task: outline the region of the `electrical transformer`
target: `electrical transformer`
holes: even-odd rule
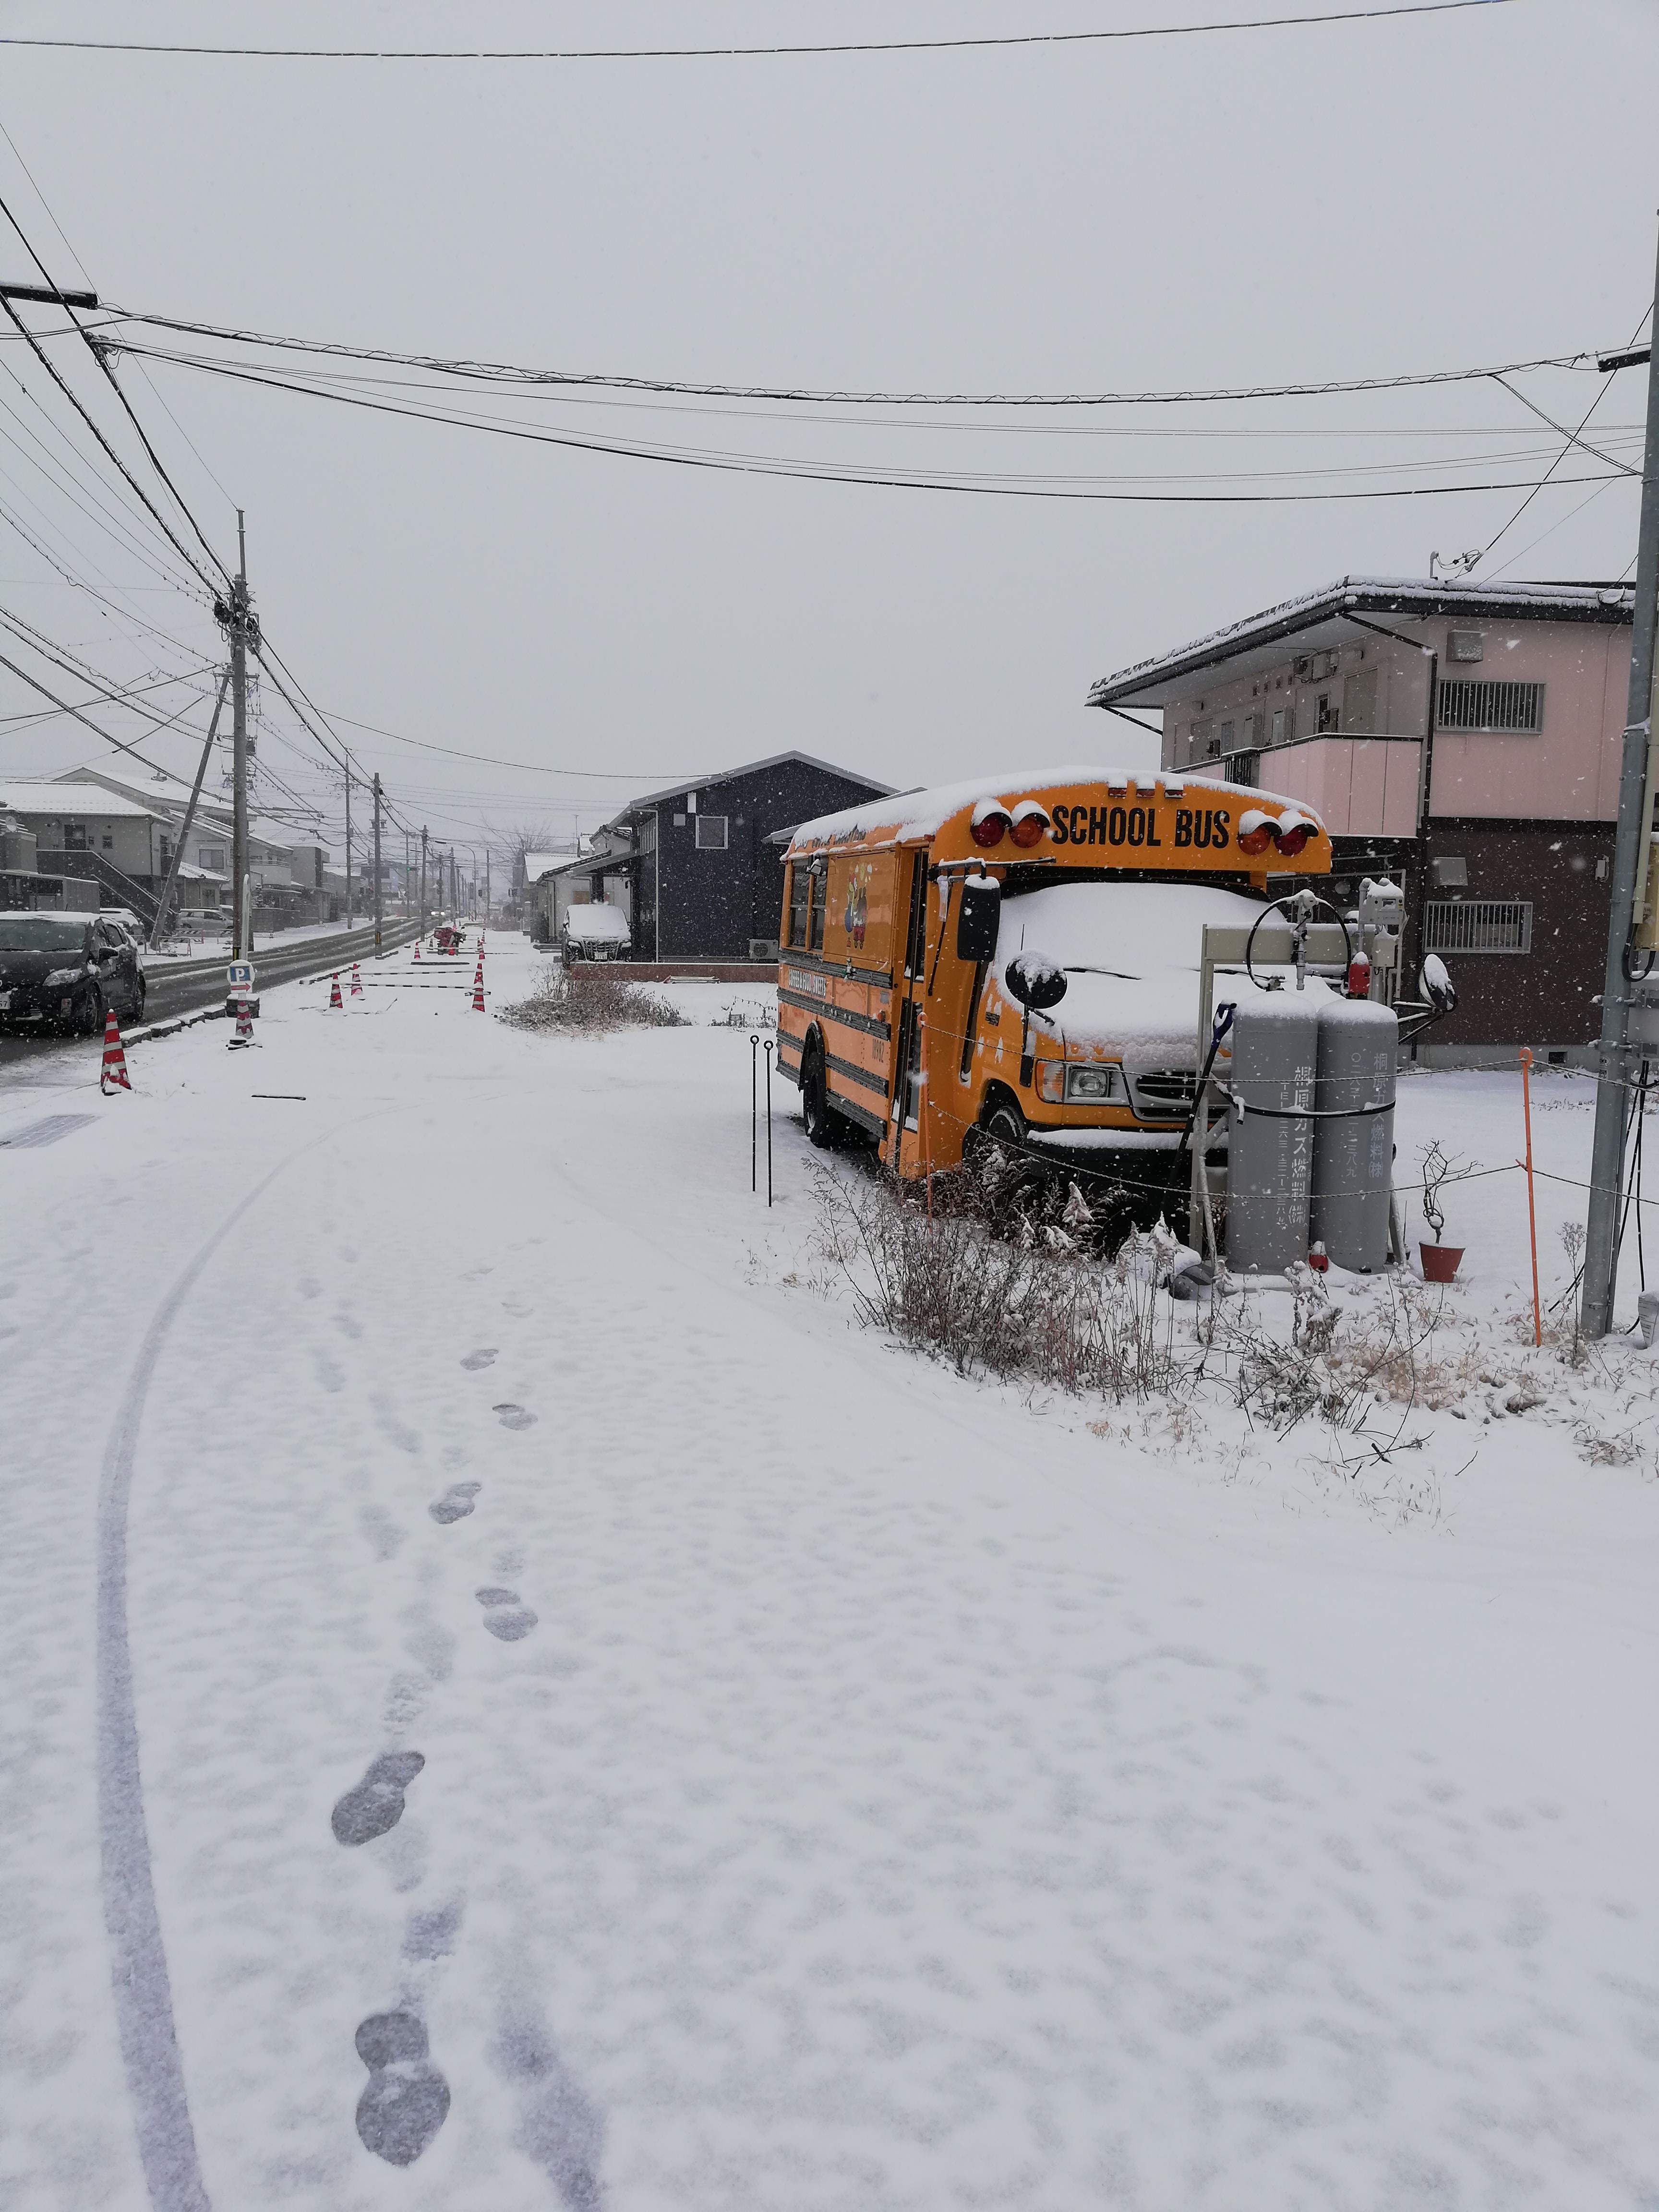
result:
[[[1232,1273],[1278,1272],[1306,1258],[1309,1251],[1314,1122],[1307,1111],[1314,1103],[1322,999],[1312,993],[1252,992],[1238,1002],[1230,1039],[1226,1260]]]
[[[1372,1001],[1332,996],[1319,1000],[1310,1232],[1334,1265],[1358,1273],[1380,1272],[1388,1260],[1399,1022],[1392,1009]]]

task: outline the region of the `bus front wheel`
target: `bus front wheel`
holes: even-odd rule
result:
[[[1018,1103],[1005,1096],[998,1098],[985,1115],[981,1126],[988,1138],[994,1143],[1018,1152],[1024,1150],[1027,1140],[1026,1125]]]

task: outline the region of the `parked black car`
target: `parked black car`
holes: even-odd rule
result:
[[[111,1007],[123,1022],[142,1020],[147,987],[137,950],[124,931],[96,916],[37,911],[0,912],[0,1028],[57,1028],[87,1035],[100,1033]]]

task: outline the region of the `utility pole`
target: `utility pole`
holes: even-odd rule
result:
[[[406,827],[404,831],[405,847],[405,860],[404,877],[402,882],[402,903],[404,919],[408,919],[410,906],[409,894],[410,871],[410,833]]]
[[[239,962],[251,958],[252,949],[247,896],[249,839],[247,793],[246,665],[249,598],[246,573],[245,512],[238,508],[239,571],[232,588],[229,614],[233,715],[233,957]]]
[[[355,915],[352,850],[350,794],[351,780],[349,767],[345,769],[345,869],[347,882],[347,922],[349,930],[352,925]]]
[[[421,857],[419,886],[419,920],[421,933],[424,935],[425,928],[428,876],[428,831],[423,824],[421,833]]]
[[[377,771],[373,779],[374,813],[374,957],[381,957],[382,902],[380,825],[381,784]]]
[[[1650,349],[1645,445],[1634,598],[1631,668],[1611,884],[1609,926],[1598,1057],[1598,1084],[1584,1259],[1582,1325],[1590,1340],[1604,1337],[1611,1326],[1617,1273],[1618,1217],[1636,1056],[1626,1039],[1631,1004],[1630,951],[1638,864],[1651,831],[1646,814],[1653,720],[1656,617],[1659,611],[1659,382]],[[1659,269],[1656,268],[1656,302],[1659,304]]]
[[[491,917],[490,877],[490,854],[487,842],[485,848],[485,895],[483,917],[485,927],[489,926]]]

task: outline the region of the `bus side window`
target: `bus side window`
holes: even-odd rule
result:
[[[823,948],[827,893],[827,862],[814,867],[810,878],[810,894],[808,916],[807,949],[811,951],[821,951]]]
[[[788,923],[787,942],[791,948],[805,948],[807,940],[808,900],[811,878],[809,864],[802,860],[791,864],[788,895]]]

